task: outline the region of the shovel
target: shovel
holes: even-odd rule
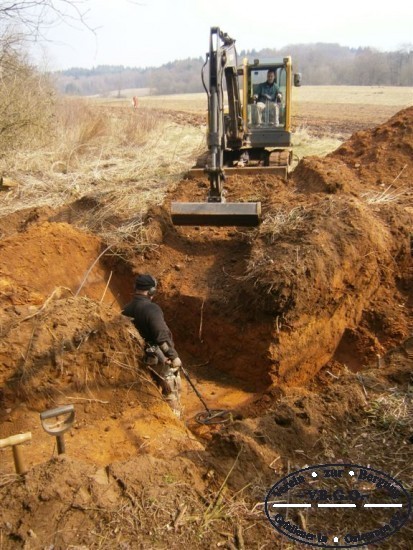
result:
[[[26,432],[28,433],[14,435],[9,437],[5,439],[0,439],[0,449],[5,448],[11,446],[13,454],[15,469],[17,474],[22,475],[28,472],[22,456],[21,444],[27,441],[31,440],[32,436],[31,432]]]
[[[64,433],[70,429],[74,422],[75,414],[74,405],[66,405],[41,412],[40,417],[43,429],[49,434],[56,437],[58,454],[62,454],[65,453]]]

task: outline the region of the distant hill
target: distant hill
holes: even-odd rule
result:
[[[348,48],[336,44],[316,43],[314,44],[295,44],[279,49],[248,50],[239,52],[240,62],[243,57],[256,58],[268,58],[292,55],[295,72],[302,72],[304,85],[368,85],[413,86],[413,45],[408,45],[402,50],[394,52],[383,52],[370,48]],[[113,95],[113,90],[117,91],[114,95],[128,96],[127,91],[143,88],[147,90],[145,94],[172,94],[203,91],[201,72],[204,62],[204,58],[189,58],[171,62],[159,67],[145,68],[103,65],[87,69],[75,67],[65,71],[53,73],[57,87],[62,93],[72,95]]]

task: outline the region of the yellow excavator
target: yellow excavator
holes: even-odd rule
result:
[[[210,187],[206,202],[190,203],[172,202],[171,215],[174,225],[253,226],[258,226],[261,220],[261,202],[230,203],[225,200],[225,175],[233,172],[244,173],[277,173],[287,177],[292,158],[291,137],[291,112],[292,86],[301,86],[301,77],[300,73],[293,74],[291,57],[263,62],[257,59],[250,63],[247,58],[239,66],[234,40],[217,27],[211,27],[210,46],[202,72],[202,81],[208,97],[208,128],[207,137],[208,153],[204,166],[194,168],[190,171],[193,175],[207,173]],[[275,97],[259,95],[260,85],[268,79],[269,73],[273,73],[272,79],[276,86],[277,93]],[[205,68],[209,66],[207,84],[205,80]]]

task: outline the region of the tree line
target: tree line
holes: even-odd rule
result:
[[[278,49],[249,50],[238,53],[241,61],[243,57],[265,59],[292,56],[295,72],[301,72],[303,76],[303,83],[309,85],[371,85],[394,86],[413,86],[413,45],[409,45],[397,51],[382,52],[372,48],[354,48],[344,47],[337,44],[316,43],[314,44],[295,44]],[[146,68],[102,65],[90,69],[74,68],[53,74],[57,87],[62,93],[72,95],[105,95],[116,91],[120,97],[123,90],[139,88],[147,89],[148,94],[171,94],[204,91],[200,75],[204,60],[200,57],[174,61],[158,67],[150,67]]]

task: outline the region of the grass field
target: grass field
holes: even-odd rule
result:
[[[413,104],[413,87],[357,86],[304,86],[293,89],[293,104],[292,108],[294,143],[296,157],[301,158],[307,155],[323,155],[334,149],[358,130],[369,128],[385,122],[398,111]],[[148,96],[139,98],[139,106],[151,109],[163,109],[191,113],[204,116],[199,120],[206,123],[207,109],[206,93],[191,93],[187,94],[160,96]],[[130,103],[130,97],[120,99],[99,99],[95,101],[121,106]]]
[[[294,152],[296,161],[304,156],[315,155],[324,155],[335,149],[354,132],[383,123],[401,109],[413,104],[413,87],[357,86],[304,86],[293,89],[293,140]],[[186,112],[201,113],[206,117],[207,107],[205,94],[181,94],[172,96],[150,96],[141,98],[140,105],[155,109],[159,108]]]
[[[294,89],[294,97],[297,102],[335,103],[344,104],[362,104],[396,106],[403,107],[413,104],[413,87],[365,86],[304,86]]]
[[[360,86],[305,86],[294,88],[293,97],[298,106],[302,103],[362,104],[386,106],[405,107],[413,104],[413,87]],[[197,112],[202,112],[206,110],[206,93],[190,93],[186,94],[159,96],[147,96],[139,98],[141,106],[156,107],[160,105],[164,108]],[[98,100],[105,102],[122,104],[130,101],[129,92],[128,97],[119,99],[114,98]]]

